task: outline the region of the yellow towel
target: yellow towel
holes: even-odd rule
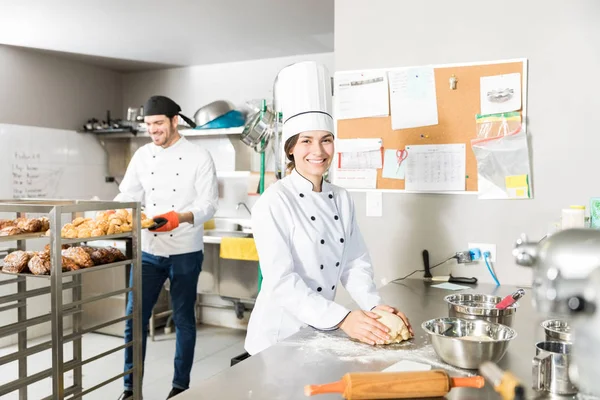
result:
[[[215,229],[215,221],[216,220],[212,219],[207,221],[204,223],[204,230],[208,230]]]
[[[228,237],[224,237],[221,239],[220,250],[220,257],[226,259],[231,259],[251,261],[259,261],[255,243],[253,238]]]

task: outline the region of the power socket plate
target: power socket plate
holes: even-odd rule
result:
[[[479,248],[481,252],[481,259],[477,261],[485,262],[483,254],[489,251],[490,253],[490,259],[488,259],[492,262],[496,262],[496,245],[494,244],[476,243],[468,243],[468,248],[471,249]]]

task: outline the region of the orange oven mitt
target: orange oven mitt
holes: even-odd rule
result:
[[[156,226],[149,228],[149,230],[159,232],[165,232],[173,230],[179,226],[179,219],[178,214],[174,211],[170,211],[170,212],[163,214],[158,215],[153,218],[156,224]]]

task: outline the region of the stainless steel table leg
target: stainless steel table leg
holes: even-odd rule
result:
[[[21,354],[27,349],[27,329],[26,329],[18,333],[18,350]],[[18,301],[19,306],[18,311],[18,322],[23,322],[27,320],[26,305],[27,298],[24,298]],[[18,359],[19,378],[21,380],[27,377],[27,356],[24,356]],[[19,277],[17,283],[18,293],[25,293],[27,290],[26,285],[26,281],[24,277]],[[27,400],[27,386],[26,386],[19,389],[19,400]]]
[[[75,393],[81,393],[83,387],[82,376],[82,366],[80,365],[73,369],[73,384]],[[73,289],[73,301],[78,301],[82,299],[82,275],[75,275],[72,280],[77,284]],[[75,362],[79,362],[83,360],[82,355],[82,337],[73,340],[73,358]],[[79,334],[82,328],[82,312],[78,312],[73,315],[73,333]],[[83,309],[82,304],[77,309]]]

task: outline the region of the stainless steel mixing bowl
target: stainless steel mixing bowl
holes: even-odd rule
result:
[[[519,303],[515,303],[511,306],[503,310],[497,309],[494,307],[502,301],[503,297],[483,294],[475,294],[463,293],[459,294],[448,295],[444,299],[449,307],[449,317],[455,317],[467,319],[479,319],[508,326],[512,325],[514,315]]]
[[[572,337],[571,328],[567,322],[561,320],[553,319],[551,320],[546,320],[541,324],[544,329],[547,341],[555,341],[572,342]]]
[[[516,331],[507,326],[482,320],[469,320],[458,318],[451,317],[432,319],[423,323],[422,327],[429,336],[430,341],[437,355],[448,364],[461,368],[470,369],[477,369],[484,361],[498,362],[505,354],[509,344],[517,335]],[[486,337],[479,340],[473,337]]]

